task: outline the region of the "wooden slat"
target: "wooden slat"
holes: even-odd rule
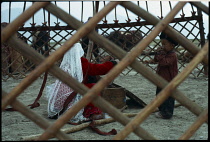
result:
[[[36,124],[43,129],[48,129],[46,128],[50,126],[50,123],[48,122],[49,121],[43,118],[39,115],[37,114],[33,111],[28,108],[23,104],[17,100],[15,99],[11,105],[11,106],[23,115],[30,119],[31,120]],[[56,136],[61,138],[64,139],[68,140],[73,139],[67,135],[63,132],[62,133],[59,129],[56,135]],[[5,97],[8,93],[6,91],[2,90],[2,96]]]
[[[8,25],[7,26],[6,28],[1,31],[1,42],[4,43],[9,37],[17,32],[19,28],[20,27],[29,19],[39,10],[49,4],[49,2],[36,2],[18,17]]]
[[[200,9],[208,15],[209,15],[209,8],[200,2],[190,2],[190,3]]]
[[[73,127],[67,128],[60,129],[62,130],[60,131],[67,133],[67,134],[75,132],[83,129],[87,127],[89,127],[87,126],[91,123],[89,122],[85,123],[83,123],[79,125]],[[95,120],[95,124],[98,125],[105,124],[109,123],[117,121],[116,120],[112,118],[106,118],[108,119]],[[26,136],[21,137],[21,140],[26,141],[37,140],[41,135],[42,134],[38,134],[34,135]],[[139,113],[124,113],[122,114],[128,117],[133,117],[137,115]],[[175,107],[177,107],[181,106],[181,104],[176,104]],[[157,112],[159,110],[157,109],[153,112]],[[53,138],[55,137],[51,137],[49,138]]]
[[[199,51],[200,49],[197,47],[195,45],[182,35],[180,34],[175,30],[169,26],[167,26],[167,28],[163,31],[174,40],[176,41],[193,55],[196,55]],[[151,14],[146,12],[144,9],[138,8],[138,6],[137,6],[131,2],[124,2],[120,4],[122,5],[122,6],[128,9],[134,13],[140,16],[141,17],[154,25],[156,25],[160,20],[156,18],[156,17]],[[207,64],[208,64],[208,57],[206,56],[203,60],[204,63]]]
[[[186,140],[190,138],[192,136],[193,136],[194,133],[199,129],[201,125],[207,121],[208,121],[208,108],[206,108],[200,115],[196,120],[187,130],[179,139],[180,140]]]
[[[136,60],[131,64],[130,65],[131,67],[142,75],[150,81],[156,85],[161,88],[163,88],[167,85],[167,81],[147,68],[141,63],[137,60]],[[88,34],[88,37],[98,44],[102,46],[108,50],[116,57],[121,60],[125,55],[126,57],[126,52],[119,47],[108,40],[99,35],[95,32]],[[202,111],[203,109],[198,105],[189,99],[190,98],[185,97],[183,93],[177,89],[173,92],[172,97],[173,97],[179,102],[182,104],[192,112],[197,115],[199,115]],[[70,23],[72,27],[76,28],[80,28],[74,25]],[[74,20],[73,16],[72,18],[72,22]],[[70,20],[70,17],[69,18]],[[78,22],[79,24],[79,21]]]
[[[91,94],[96,94],[101,90],[104,88],[99,87],[100,90],[97,92],[90,92],[90,94],[88,95],[84,95],[86,96],[84,100],[91,100],[91,97],[96,97],[93,102],[95,106],[95,104],[100,107],[104,112],[108,112],[111,115],[118,121],[125,125],[126,124],[129,122],[129,118],[127,118],[121,114],[121,112],[115,108],[106,101],[100,97],[98,96],[91,96]],[[82,29],[82,23],[78,21],[78,20],[71,16],[66,14],[66,13],[61,10],[59,10],[52,6],[52,7],[47,6],[46,9],[56,16],[59,17],[64,21],[76,29]],[[155,139],[152,135],[147,132],[142,128],[139,127],[135,132],[138,135],[144,138],[145,139]],[[96,42],[100,44],[105,44],[104,41],[111,43],[108,40],[101,36],[103,38],[101,39],[96,41],[95,39],[94,42]],[[70,115],[68,112],[72,110],[68,110],[63,116],[63,117],[67,117],[66,118],[62,118],[62,117],[59,119],[66,119]],[[94,17],[86,24],[86,25],[90,23],[92,25],[93,25]],[[93,31],[88,35],[97,34],[94,36],[98,36],[98,35],[95,31]],[[118,49],[123,52],[125,51],[118,47],[117,51]],[[103,86],[108,83],[107,82],[102,85]],[[92,40],[95,38],[91,38]],[[119,117],[119,115],[121,116],[123,117]],[[83,92],[84,93],[79,93],[81,94],[85,93]],[[112,48],[112,46],[109,47]],[[118,53],[118,51],[115,52]],[[107,43],[106,44],[107,46]]]
[[[106,39],[105,39],[99,35],[95,32],[92,32],[87,36],[95,42],[103,45],[103,47],[107,49],[117,57],[120,59],[122,59],[126,53],[120,48],[111,42]],[[136,61],[131,64],[131,67],[138,71],[140,73],[151,81],[158,86],[162,88],[167,85],[167,82],[163,79],[155,74],[151,71],[144,67],[144,65],[143,65],[137,61]],[[183,104],[191,111],[197,115],[198,115],[202,112],[202,108],[192,101],[186,97],[179,91],[176,89],[177,90],[173,93],[173,97],[177,100]],[[70,16],[69,15],[68,20],[63,18],[62,20],[67,22],[69,20],[73,22],[69,23],[74,29],[80,28],[81,25],[79,21],[78,21],[74,18]],[[125,124],[127,120],[124,119],[127,119],[122,117],[123,119],[122,121],[120,118],[116,118],[118,121]],[[55,13],[54,13],[57,17],[59,15]],[[120,113],[116,115],[120,116],[121,117]],[[106,81],[105,84],[107,83]],[[100,105],[99,103],[98,106]],[[113,117],[115,118],[114,115]],[[97,99],[99,99],[98,97]],[[105,107],[104,109],[106,109]]]
[[[36,62],[37,63],[41,62],[43,60],[43,56],[34,52],[34,50],[28,47],[27,46],[27,45],[17,39],[18,38],[13,37],[9,43],[14,48],[16,47],[21,53],[27,57],[32,58],[32,60]],[[87,91],[84,85],[80,85],[80,83],[79,83],[73,79],[68,75],[67,75],[61,70],[58,68],[54,67],[53,66],[54,70],[53,69],[51,70],[50,68],[51,73],[61,80],[65,83],[69,85],[72,88],[76,90],[81,94],[83,94]],[[112,111],[114,112],[109,112],[114,114],[117,110],[111,105],[103,99],[99,98],[99,99],[101,102],[99,106],[106,112]],[[147,133],[145,133],[144,134],[143,129],[140,128],[138,132],[137,130],[137,134],[139,135],[143,134],[143,136],[148,137],[151,139],[155,139],[152,136]],[[123,120],[126,124],[126,120],[128,123],[128,119],[123,119]],[[27,83],[31,81],[32,80],[28,79],[29,80],[24,83]],[[33,74],[38,76],[38,73],[35,73]],[[40,71],[42,69],[37,69],[37,71]],[[17,86],[16,88],[22,88],[18,86]],[[49,66],[49,64],[44,65],[47,66]],[[31,57],[36,56],[33,58]],[[114,116],[117,117],[117,116],[118,115]],[[19,45],[21,46],[16,46]],[[23,84],[22,87],[24,86]],[[4,102],[3,100],[3,102],[2,105]],[[95,100],[94,102],[96,102]],[[26,50],[27,49],[29,50]]]
[[[98,106],[102,108],[102,110],[106,110],[108,109],[108,111],[110,114],[114,116],[114,118],[125,125],[126,124],[130,121],[129,120],[127,117],[122,117],[122,119],[124,118],[126,119],[121,121],[121,118],[117,118],[119,117],[123,114],[119,113],[121,115],[118,115],[118,116],[114,114],[115,112],[115,111],[112,107],[108,107],[106,106],[110,104],[108,103],[101,98],[100,97],[96,97],[96,100],[94,101],[94,105],[95,103],[97,107]],[[122,56],[127,54],[122,51],[122,53],[121,50],[118,50],[118,46],[115,50],[115,47],[112,51],[112,52],[116,51],[120,51],[122,54],[118,55],[120,56],[116,55],[121,59],[124,57]],[[166,85],[167,83],[166,81],[161,78],[158,82],[162,87]],[[98,91],[102,88],[98,88],[98,90],[91,89],[91,90],[89,91],[93,91],[92,93],[90,92],[89,93],[90,98],[88,99],[91,101],[93,99],[91,95],[95,93],[93,92],[96,91],[96,92]],[[74,86],[77,90],[80,86],[82,88],[81,92],[83,92],[83,94],[88,90],[82,86],[83,85],[78,84],[79,86],[77,89],[77,84],[76,86]],[[46,70],[53,64],[46,64],[48,63],[52,63],[46,60],[45,65],[48,66],[43,69]],[[57,73],[58,78],[62,78],[61,75],[58,75],[59,69],[57,72],[54,67],[54,71],[53,69],[49,69],[52,70],[56,75]],[[196,107],[196,111],[192,111],[195,113],[199,114],[201,109],[198,107]],[[102,40],[102,45],[104,41],[105,45],[106,44],[105,46],[107,46],[113,43],[106,42],[106,40]],[[94,32],[88,35],[93,38],[95,36],[99,36]],[[110,76],[110,79],[108,76],[107,80],[105,80],[103,79],[105,83],[107,83],[112,80]],[[135,63],[137,62],[135,60],[132,64],[133,68],[134,66],[135,65],[139,65],[139,63]],[[67,83],[70,87],[73,86],[70,82],[71,81],[67,81]],[[152,82],[157,82],[158,76],[156,76],[157,78],[153,79]],[[135,66],[135,69],[139,70],[142,68],[140,67]],[[42,56],[37,62],[44,60]],[[154,76],[152,73],[147,73],[146,77],[147,76],[151,75]],[[80,27],[81,23],[77,24],[74,26]],[[153,137],[145,136],[143,138],[149,139],[147,138],[151,138]],[[31,85],[26,83],[26,84],[21,87],[26,87],[27,85]],[[40,73],[43,72],[39,69],[36,70]],[[137,133],[135,129],[135,133],[136,133],[140,136],[141,136],[138,131]],[[59,55],[63,53],[63,51],[65,52],[65,50],[62,51],[62,49]],[[95,39],[97,40],[101,38],[100,36]],[[11,42],[16,40],[17,39],[12,39]],[[67,76],[67,77],[74,81],[72,78]],[[58,58],[55,60],[51,62],[54,63]],[[192,106],[197,106],[194,104],[192,104]],[[75,21],[72,21],[72,23],[75,23]],[[190,102],[189,99],[186,101]],[[118,54],[118,52],[117,52],[114,54]],[[32,78],[35,79],[35,76]],[[161,84],[159,81],[162,81]],[[178,94],[181,94],[179,91]],[[118,114],[118,112],[116,110],[117,113],[115,114]],[[81,33],[84,34],[85,36],[85,33]],[[24,90],[23,88],[20,89]],[[188,104],[183,103],[187,106],[186,104]],[[13,47],[15,47],[14,44]],[[115,46],[116,48],[115,44],[113,47]],[[41,75],[39,74],[38,74],[36,75]],[[63,80],[65,80],[64,77]],[[31,81],[29,80],[28,80],[29,82]],[[182,95],[181,98],[183,98]],[[109,109],[113,109],[111,110],[109,110]],[[142,66],[141,63],[140,65]],[[67,18],[69,18],[68,16]],[[70,41],[69,43],[71,43]],[[62,73],[61,71],[60,73]],[[182,100],[181,102],[183,102]],[[102,105],[101,103],[102,101]],[[94,24],[94,21],[93,22]],[[72,41],[73,43],[73,40]],[[44,63],[43,64],[44,66]]]
[[[179,84],[183,82],[190,73],[196,66],[199,62],[200,63],[205,56],[208,52],[208,44],[206,44],[201,50],[188,65],[185,69],[174,78],[162,91],[158,94],[156,98],[152,101],[128,124],[124,127],[125,128],[112,139],[116,140],[123,139],[127,137],[135,128],[135,127],[139,125],[148,117],[150,113],[152,113],[154,109],[161,105],[164,101],[165,100],[170,96],[171,92],[173,92],[175,88],[177,88]]]
[[[68,40],[62,47],[57,50],[42,63],[25,78],[19,85],[14,88],[4,100],[4,103],[2,103],[2,109],[3,109],[8,105],[9,105],[12,100],[16,97],[33,82],[38,77],[44,72],[50,68],[54,63],[63,57],[64,53],[70,49],[75,43],[79,41],[79,39],[89,32],[94,28],[93,26],[97,24],[103,17],[103,15],[100,15],[96,14],[98,15],[96,19],[94,17],[94,21],[89,23],[85,24],[85,26],[78,31],[75,35],[70,38],[72,40]],[[33,52],[35,51],[31,49],[29,49],[27,45],[22,43],[22,47],[23,45],[27,51],[23,50],[18,52],[22,52],[22,54],[31,59],[33,56],[33,59],[37,59],[34,61],[38,64],[42,61],[40,60],[44,60],[44,57],[39,54]],[[56,7],[58,11],[62,10],[58,8],[56,6],[54,7],[53,8],[53,4],[49,4],[48,7],[55,11]],[[11,44],[11,47],[15,48],[15,46],[14,42],[10,42],[9,44]],[[63,17],[65,15],[58,15]],[[108,10],[110,9],[106,9],[104,10]],[[65,14],[69,15],[66,13],[65,13]],[[30,54],[33,53],[32,55]],[[30,55],[32,56],[27,56]]]

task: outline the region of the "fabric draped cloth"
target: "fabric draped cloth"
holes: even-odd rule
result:
[[[108,61],[102,64],[99,64],[89,63],[87,59],[83,58],[84,52],[82,48],[80,43],[76,43],[70,50],[66,52],[61,63],[60,68],[81,83],[83,82],[88,88],[90,88],[95,84],[93,83],[89,83],[85,80],[87,80],[87,75],[105,75],[114,65],[112,62]],[[46,87],[46,96],[48,100],[48,117],[52,117],[57,114],[63,109],[63,105],[68,96],[75,90],[72,89],[67,85],[58,79],[54,83]],[[92,103],[89,103],[89,104],[79,111],[75,116],[70,119],[70,122],[76,123],[84,121],[88,121],[91,114],[101,114],[102,112],[99,108],[95,107]],[[83,96],[78,93],[75,98],[74,97],[70,103],[69,103],[66,111],[81,100]]]

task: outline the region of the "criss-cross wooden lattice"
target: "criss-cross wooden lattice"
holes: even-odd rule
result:
[[[79,21],[53,4],[48,2],[36,2],[16,19],[4,28],[1,33],[1,42],[7,45],[19,53],[23,57],[28,59],[38,66],[33,70],[10,92],[2,91],[2,111],[9,105],[12,106],[39,126],[46,131],[37,139],[42,140],[51,138],[53,135],[59,139],[71,139],[71,137],[60,130],[63,125],[82,108],[88,103],[92,101],[93,103],[111,116],[120,123],[126,127],[113,138],[116,139],[124,139],[132,132],[133,132],[142,139],[158,139],[141,127],[140,125],[152,112],[159,104],[163,102],[171,92],[174,98],[187,109],[199,117],[184,134],[178,139],[189,139],[202,124],[207,122],[208,118],[208,108],[204,109],[197,104],[193,102],[180,91],[177,88],[182,82],[197,66],[200,63],[208,65],[208,42],[203,45],[199,44],[195,45],[185,37],[175,30],[173,28],[180,22],[175,22],[172,27],[168,26],[169,23],[174,20],[183,20],[181,19],[174,19],[175,15],[182,9],[186,2],[179,2],[166,17],[161,20],[152,15],[140,7],[130,2],[111,2],[108,4],[91,19],[88,23],[84,25]],[[48,71],[80,94],[85,95],[80,101],[52,124],[48,123],[48,121],[33,112],[16,99],[21,93],[46,71]],[[121,61],[103,78],[91,89],[86,88],[86,87],[61,70],[55,63],[62,59],[63,54],[67,51],[84,36],[86,36],[116,58]],[[150,103],[132,120],[125,116],[118,110],[109,103],[99,96],[95,95],[103,89],[127,68],[135,70],[154,84],[163,89],[158,98],[155,99]],[[57,31],[55,30],[58,26],[51,29],[58,35],[61,30],[65,30],[69,34],[74,35],[64,43],[60,48],[56,50],[49,56],[44,56],[35,51],[27,44],[19,39],[15,34],[19,27],[33,15],[37,11],[42,8],[43,8],[62,20],[76,31],[69,30],[62,28]],[[183,49],[189,51],[194,57],[180,72],[171,82],[168,82],[153,72],[153,67],[150,69],[141,63],[141,57],[139,57],[143,52],[162,30],[172,38],[178,42]],[[127,52],[117,45],[100,35],[96,31],[90,32],[96,27],[98,22],[119,4],[144,19],[149,23],[156,26],[143,25],[148,28],[148,32],[143,34],[144,38],[138,43],[128,52]],[[207,14],[209,14],[207,7],[198,2],[191,2],[191,4],[197,7]],[[119,32],[122,26],[124,30],[126,27],[119,24],[117,28],[112,25],[106,25],[110,28],[116,28]],[[55,40],[55,44],[50,46],[50,50],[54,49],[56,45],[61,43]],[[199,40],[198,33],[194,33],[196,41]],[[189,19],[182,28],[186,27],[186,24],[192,24]],[[142,25],[134,27],[141,30]],[[30,32],[36,30],[36,28],[32,27]],[[150,47],[151,53],[155,48]],[[154,42],[159,45],[159,40]],[[198,27],[195,23],[193,27]]]
[[[110,24],[106,21],[102,24],[98,24],[95,29],[101,30],[103,36],[108,38],[127,51],[129,51],[133,48],[136,43],[135,39],[139,41],[145,37],[154,29],[154,25],[153,25],[147,21],[143,21],[136,18],[137,22],[131,22],[127,13],[128,19],[126,23],[118,23],[118,20],[116,19],[114,24]],[[42,47],[47,45],[49,47],[46,52],[45,55],[55,51],[58,48],[72,35],[76,32],[71,26],[60,26],[58,21],[55,22],[55,26],[48,26],[44,20],[42,26],[37,27],[35,23],[31,23],[32,27],[24,27],[19,28],[18,33],[19,37],[32,47],[34,46],[32,41],[33,37],[37,37],[36,32],[46,31],[50,39],[43,41],[44,44],[40,45],[36,50],[40,52],[41,48],[43,50],[44,47]],[[6,81],[10,78],[16,79],[23,78],[35,68],[35,64],[30,60],[12,49],[13,48],[2,46],[2,54],[3,58],[2,63],[2,81]],[[202,16],[199,9],[196,13],[192,7],[192,17],[186,17],[183,11],[179,18],[174,18],[171,22],[170,20],[170,25],[181,33],[184,31],[188,34],[184,35],[187,39],[190,36],[195,37],[190,40],[194,43],[200,48],[204,45],[205,41],[204,34],[204,29],[202,23]],[[179,73],[189,62],[193,57],[187,50],[180,45],[175,48],[179,58],[178,64],[179,66]],[[154,39],[148,46],[144,52],[139,56],[137,58],[141,61],[148,58],[153,58],[152,54],[160,44],[160,40]],[[91,62],[99,62],[101,58],[109,54],[115,58],[112,54],[105,49],[99,45],[96,45],[97,49],[94,48]],[[207,69],[201,62],[190,74],[195,77],[199,77],[199,75],[206,74]],[[125,67],[127,68],[120,74],[128,75],[133,71],[135,75],[139,73],[129,67]],[[146,65],[153,70],[156,70],[156,65],[150,65]],[[84,41],[80,40],[81,44],[84,45],[84,49],[88,47],[87,43],[84,43]],[[55,37],[59,37],[60,40],[56,40]],[[164,18],[163,17],[161,12],[161,14],[160,19]],[[148,55],[143,53],[148,51]],[[181,29],[177,29],[177,27],[181,27]],[[118,37],[112,37],[117,35],[118,33]],[[160,9],[163,9],[162,4]],[[191,30],[187,28],[192,27]],[[29,36],[26,38],[27,33]],[[41,38],[38,40],[42,40]]]

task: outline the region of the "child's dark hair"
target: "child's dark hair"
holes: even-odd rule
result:
[[[172,39],[167,35],[163,32],[160,34],[160,39],[166,39],[167,40],[176,46],[178,45],[178,43]]]

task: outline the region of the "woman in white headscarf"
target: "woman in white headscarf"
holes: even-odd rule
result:
[[[95,83],[88,83],[88,76],[99,75],[105,75],[116,63],[116,61],[108,61],[102,64],[97,64],[89,63],[88,60],[83,57],[84,53],[84,52],[80,44],[81,43],[76,43],[70,50],[65,53],[64,57],[60,66],[61,69],[69,74],[74,78],[80,82],[82,83],[83,82],[87,87],[91,88],[94,84]],[[69,87],[65,84],[59,80],[57,78],[56,82],[47,87],[46,94],[47,92],[48,104],[48,117],[53,119],[59,117],[60,113],[67,98],[74,90]],[[87,121],[91,119],[94,115],[98,116],[96,115],[102,116],[102,111],[91,103],[89,103],[86,107],[80,110],[69,122],[78,123],[78,122]],[[67,109],[65,111],[72,107],[75,104],[82,98],[82,95],[78,94],[77,94],[68,105]]]

